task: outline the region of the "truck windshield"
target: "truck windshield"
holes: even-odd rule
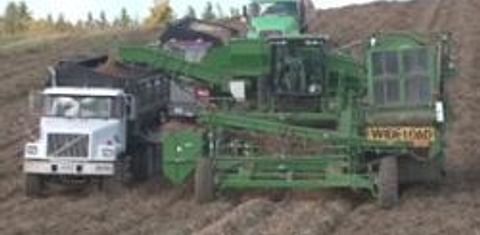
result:
[[[254,3],[252,5],[253,11],[257,13],[256,15],[266,16],[271,15],[297,15],[297,4],[294,2],[276,2],[274,3],[260,3],[262,4]]]
[[[44,104],[44,115],[49,116],[73,118],[101,118],[103,119],[119,117],[121,114],[120,106],[114,97],[97,97],[75,96],[65,96],[57,95],[53,96],[51,95],[45,97]]]

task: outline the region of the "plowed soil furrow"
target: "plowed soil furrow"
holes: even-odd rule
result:
[[[310,200],[306,201],[299,200],[290,202],[285,205],[281,205],[273,215],[265,219],[265,221],[254,227],[247,228],[244,234],[248,234],[252,235],[256,234],[269,235],[279,234],[292,235],[300,234],[309,235],[314,235],[331,234],[335,229],[339,222],[343,220],[346,215],[353,209],[350,202],[339,199],[320,200],[322,199],[314,201]]]
[[[249,228],[253,227],[259,223],[264,219],[269,216],[275,211],[276,207],[274,203],[264,199],[253,199],[241,204],[217,221],[197,232],[193,233],[195,235],[238,235],[245,234],[244,232]]]

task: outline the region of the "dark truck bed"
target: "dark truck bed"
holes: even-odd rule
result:
[[[127,93],[135,97],[136,103],[136,113],[137,119],[141,122],[150,121],[158,116],[162,112],[166,113],[168,106],[170,94],[170,78],[163,74],[149,69],[145,67],[122,64],[106,56],[97,57],[80,60],[59,61],[55,67],[55,76],[52,76],[48,79],[47,86],[65,87],[94,88],[113,88],[122,89]]]

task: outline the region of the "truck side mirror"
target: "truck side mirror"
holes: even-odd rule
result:
[[[129,121],[130,120],[135,120],[136,118],[136,101],[134,96],[130,95],[126,95],[125,98],[125,109],[126,115]]]
[[[41,91],[30,91],[29,96],[29,110],[30,114],[34,115],[42,113],[44,98],[44,96]]]

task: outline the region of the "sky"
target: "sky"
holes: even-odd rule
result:
[[[56,18],[61,12],[69,21],[75,21],[86,18],[88,12],[92,12],[97,19],[100,11],[104,10],[108,18],[111,20],[120,13],[121,7],[126,7],[129,13],[133,18],[142,19],[148,15],[149,9],[153,4],[154,0],[24,0],[32,11],[35,18],[43,18],[50,14]],[[179,16],[185,15],[188,6],[191,5],[195,8],[198,14],[202,12],[206,2],[210,1],[215,5],[220,3],[224,11],[228,14],[230,7],[240,7],[248,2],[248,0],[169,0],[176,14]],[[350,4],[358,4],[370,2],[374,0],[312,0],[315,4],[317,8],[325,8],[338,7]],[[5,7],[10,0],[0,0],[0,13]],[[17,2],[20,0],[13,0]]]

